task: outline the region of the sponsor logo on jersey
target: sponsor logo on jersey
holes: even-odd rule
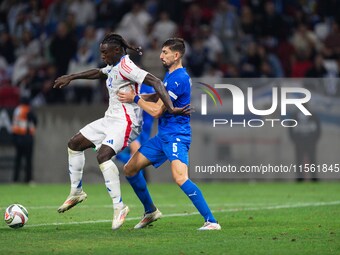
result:
[[[113,139],[109,139],[111,140],[107,140],[106,143],[108,143],[112,145],[113,145],[114,141]]]

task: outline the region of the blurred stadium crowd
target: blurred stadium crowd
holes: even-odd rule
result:
[[[72,86],[62,90],[51,89],[56,76],[103,66],[99,52],[99,45],[104,35],[109,31],[117,32],[133,45],[142,46],[144,53],[142,57],[132,53],[132,58],[141,66],[160,78],[164,76],[164,70],[159,60],[160,46],[165,39],[173,36],[182,37],[187,41],[187,52],[185,58],[185,65],[192,76],[216,80],[227,77],[338,77],[340,62],[340,1],[334,0],[198,0],[148,0],[142,1],[120,0],[1,0],[0,8],[0,107],[12,107],[18,104],[20,96],[28,96],[36,106],[47,104],[101,102],[106,100],[105,90],[103,81],[99,86],[91,86],[99,81],[74,81]],[[339,93],[336,87],[325,87],[324,93],[335,96]]]

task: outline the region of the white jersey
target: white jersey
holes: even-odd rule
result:
[[[106,86],[108,90],[109,94],[109,106],[106,112],[105,111],[105,116],[125,119],[128,117],[130,118],[134,126],[142,126],[142,119],[141,108],[137,104],[133,103],[121,103],[118,99],[117,93],[119,90],[124,92],[130,90],[131,85],[137,94],[141,91],[140,90],[141,85],[145,78],[148,73],[135,65],[130,59],[128,55],[124,55],[121,59],[119,63],[114,66],[107,65],[107,66],[101,69],[101,72],[107,75]]]

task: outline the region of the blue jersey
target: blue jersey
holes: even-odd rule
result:
[[[179,138],[184,142],[191,142],[191,137],[190,116],[178,115],[171,114],[167,111],[159,118],[158,129],[158,135],[161,139],[163,141],[167,142]],[[167,72],[163,81],[164,84],[168,92],[173,103],[174,107],[183,107],[190,104],[191,84],[191,80],[185,68],[180,68],[170,73]]]

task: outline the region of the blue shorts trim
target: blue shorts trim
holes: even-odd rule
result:
[[[167,160],[171,162],[174,160],[179,160],[187,165],[189,164],[189,157],[188,153],[190,148],[190,143],[181,141],[181,138],[176,138],[172,141],[166,142],[162,141],[157,135],[149,140],[140,147],[139,152],[142,153],[157,169],[161,165]]]

